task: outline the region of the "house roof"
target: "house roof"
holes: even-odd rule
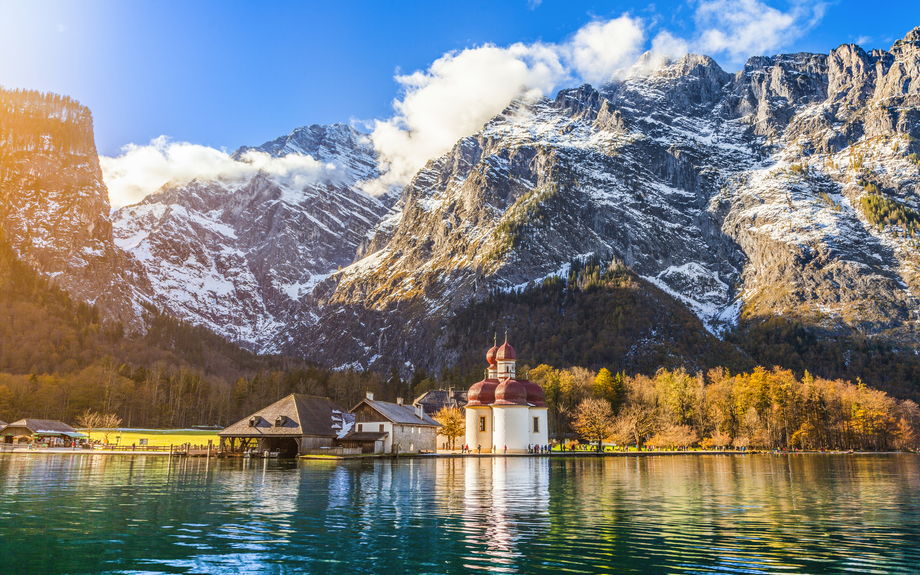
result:
[[[423,405],[427,414],[434,414],[446,407],[452,407],[457,408],[465,406],[467,402],[466,391],[459,391],[439,389],[437,390],[429,390],[414,400],[413,405]]]
[[[7,425],[7,423],[1,420],[0,421],[0,428],[1,428]]]
[[[352,432],[343,437],[340,441],[376,441],[384,438],[389,434],[386,432]]]
[[[5,431],[15,428],[24,428],[33,434],[37,433],[50,434],[62,434],[64,435],[76,432],[74,428],[60,421],[54,420],[32,419],[26,418],[8,424],[2,429]]]
[[[379,413],[385,418],[393,423],[412,425],[441,427],[439,424],[424,412],[421,419],[416,415],[415,408],[411,406],[401,405],[394,403],[364,399],[349,411],[353,413],[362,405],[366,404]]]
[[[272,404],[223,429],[217,435],[227,437],[292,436],[325,436],[334,437],[340,434],[347,418],[343,417],[344,410],[330,399],[299,394],[291,394]],[[281,415],[287,418],[280,427],[275,425],[276,421]],[[251,426],[250,420],[257,417],[255,424]]]

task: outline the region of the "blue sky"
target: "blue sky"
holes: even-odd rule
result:
[[[393,103],[420,89],[416,83],[394,79],[421,70],[423,84],[439,74],[428,69],[448,53],[455,55],[491,44],[502,50],[518,44],[527,62],[541,59],[532,48],[549,45],[558,54],[563,70],[553,72],[553,79],[523,77],[548,92],[585,80],[598,54],[580,61],[575,37],[588,26],[619,20],[630,26],[595,31],[639,33],[620,53],[598,65],[604,73],[654,45],[707,52],[729,71],[737,70],[751,53],[738,53],[739,48],[761,53],[800,51],[827,52],[841,43],[858,42],[866,48],[887,48],[920,22],[920,2],[900,2],[896,10],[856,1],[701,0],[657,2],[653,4],[561,0],[490,2],[378,2],[92,1],[0,1],[0,86],[66,93],[92,108],[99,154],[116,157],[127,144],[143,145],[160,136],[229,151],[241,145],[256,145],[311,123],[356,122],[370,131],[373,120],[391,121],[404,130],[412,124],[413,110],[394,110]],[[466,67],[440,94],[451,94],[451,86],[465,85],[472,71]],[[456,126],[438,137],[443,140],[455,137]],[[586,36],[583,47],[594,41]]]

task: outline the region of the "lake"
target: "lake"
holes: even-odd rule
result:
[[[0,574],[162,573],[458,573],[462,572],[675,573],[920,573],[920,455],[776,455],[423,459],[343,461],[214,460],[135,456],[0,454]]]

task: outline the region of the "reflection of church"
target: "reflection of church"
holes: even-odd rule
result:
[[[488,369],[487,378],[473,385],[468,392],[468,402],[466,406],[466,442],[473,451],[480,446],[483,453],[494,451],[502,454],[507,447],[507,453],[526,453],[530,445],[548,445],[547,413],[544,391],[539,385],[525,379],[517,380],[515,371],[516,353],[505,337],[505,342],[501,347],[493,346],[487,353]]]

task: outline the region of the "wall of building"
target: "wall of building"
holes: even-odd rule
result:
[[[526,405],[522,406],[513,405],[509,406],[500,406],[493,407],[495,427],[493,438],[497,453],[503,453],[506,446],[508,453],[526,453],[528,446],[531,442],[529,430],[532,424],[529,420],[530,411]]]
[[[388,421],[382,421],[379,419],[376,421],[368,421],[366,418],[364,421],[355,424],[354,428],[356,432],[384,432],[388,434],[385,439],[383,445],[383,453],[391,453],[393,442],[393,424]],[[376,411],[372,411],[378,418],[382,418]]]
[[[548,445],[548,412],[547,408],[539,408],[531,407],[529,410],[529,436],[528,443],[535,445]],[[538,431],[534,432],[534,418],[538,418]]]
[[[304,436],[300,440],[300,452],[303,453],[307,450],[312,450],[328,447],[332,447],[334,438],[330,437]]]
[[[417,453],[420,451],[435,452],[437,448],[436,438],[437,434],[437,428],[430,426],[424,426],[404,425],[396,424],[392,435],[394,443],[399,446],[399,453]]]
[[[488,407],[466,407],[466,436],[465,443],[469,446],[471,450],[476,450],[478,446],[482,445],[482,452],[487,453],[491,452],[493,441],[494,422],[492,415],[492,409]],[[486,432],[480,432],[480,417],[486,417]]]

